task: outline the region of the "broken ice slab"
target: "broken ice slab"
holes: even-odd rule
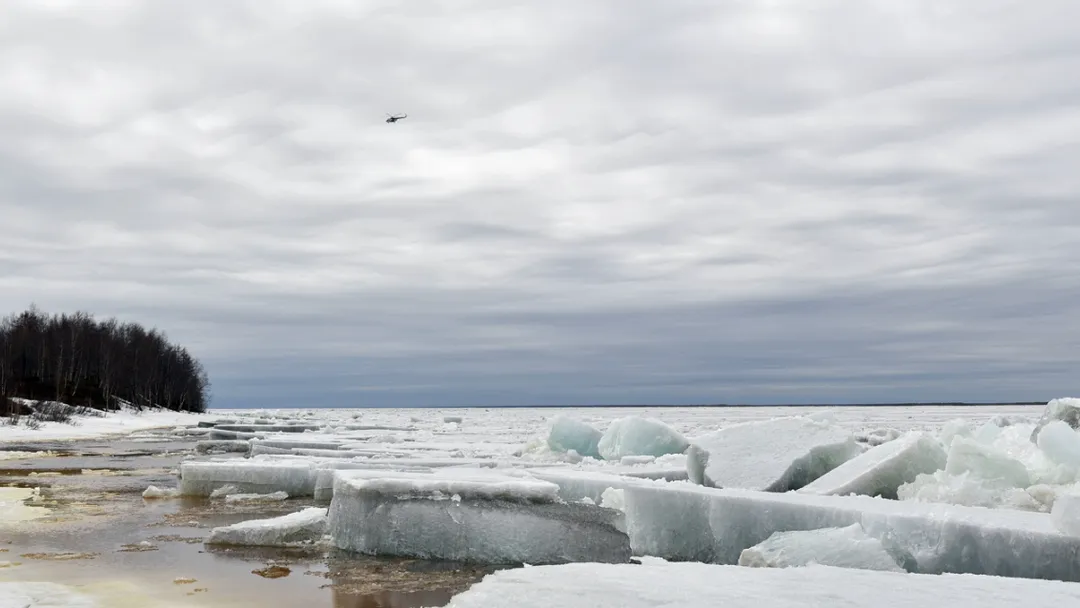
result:
[[[834,425],[824,416],[798,416],[736,424],[692,439],[687,454],[687,470],[690,481],[706,486],[749,489],[779,492],[799,489],[861,453],[861,448],[850,431]]]
[[[245,453],[249,452],[251,445],[247,440],[206,440],[204,441],[198,441],[195,446],[195,451],[200,454],[217,453]]]
[[[303,440],[299,439],[294,440],[286,439],[263,439],[255,439],[250,442],[252,446],[259,446],[283,449],[313,449],[336,450],[342,447],[343,441],[308,439]]]
[[[313,424],[294,423],[296,424],[221,424],[214,426],[215,430],[224,431],[252,433],[263,433],[267,432],[286,433],[302,433],[306,431],[316,431],[322,429],[323,425]]]
[[[208,440],[247,440],[257,438],[260,434],[223,430],[219,430],[215,428],[211,430],[208,436]]]
[[[767,539],[742,551],[738,561],[739,566],[776,568],[799,567],[815,564],[847,568],[899,572],[905,572],[896,558],[887,551],[880,540],[867,536],[858,523],[846,527],[799,531],[775,532]]]
[[[582,456],[600,459],[598,448],[599,441],[603,435],[599,430],[577,419],[563,415],[558,415],[553,418],[547,441],[548,446],[552,451],[565,453],[571,450],[575,451]]]
[[[760,608],[849,607],[927,608],[950,607],[1015,608],[1019,606],[1064,607],[1080,605],[1080,584],[1053,581],[1038,581],[980,576],[946,575],[938,576],[837,568],[817,565],[803,568],[768,569],[689,563],[672,563],[645,557],[641,565],[573,564],[502,570],[490,575],[452,599],[446,608],[485,608],[509,606],[516,608],[628,608],[685,607]]]
[[[656,457],[684,452],[689,445],[685,437],[660,420],[633,416],[613,420],[598,442],[597,450],[603,459],[616,462],[627,456],[651,455]]]
[[[206,543],[213,544],[264,546],[287,546],[292,544],[319,541],[325,533],[327,520],[326,509],[319,507],[313,507],[275,518],[250,520],[227,526],[214,528]]]
[[[896,499],[899,486],[914,481],[918,474],[932,473],[943,468],[948,457],[939,442],[930,435],[915,430],[896,439],[876,446],[844,463],[800,489],[798,492],[827,495],[839,495],[856,494]]]
[[[335,475],[334,495],[330,508],[329,531],[336,547],[358,553],[493,564],[536,564],[586,561],[619,563],[630,560],[630,541],[620,529],[622,514],[615,510],[558,501],[556,484],[538,480],[492,474],[439,471],[437,475],[396,473],[382,478],[357,477],[352,471]]]
[[[313,496],[315,478],[314,467],[320,463],[313,461],[284,460],[272,461],[236,460],[227,461],[189,461],[180,464],[180,493],[189,496],[209,496],[217,488],[228,485],[234,485],[240,493],[267,494],[282,490],[292,497]]]
[[[867,534],[913,557],[915,571],[934,574],[949,572],[1080,581],[1080,538],[1060,534],[1047,514],[928,503],[903,502],[860,496],[819,496],[791,492],[782,494],[734,489],[720,489],[674,483],[663,487],[632,485],[623,490],[627,529],[635,553],[671,559],[736,564],[741,552],[779,531],[805,530],[861,524]]]

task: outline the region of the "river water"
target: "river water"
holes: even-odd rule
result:
[[[140,495],[147,486],[176,487],[175,467],[194,446],[161,436],[161,440],[107,440],[9,445],[0,448],[0,581],[61,583],[96,598],[102,606],[206,607],[405,608],[441,605],[494,569],[489,567],[360,556],[325,548],[215,548],[202,543],[213,527],[250,519],[279,516],[312,505],[311,500],[293,499],[280,503],[232,504],[201,498],[147,500]],[[280,565],[289,570],[286,576],[270,579],[253,572]]]

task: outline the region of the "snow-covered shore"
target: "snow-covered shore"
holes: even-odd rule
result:
[[[197,424],[201,420],[206,419],[207,414],[196,414],[163,410],[144,410],[124,409],[117,412],[108,412],[101,416],[74,416],[71,422],[39,422],[37,428],[32,428],[21,422],[17,425],[8,425],[6,419],[0,418],[0,444],[18,442],[71,440],[92,439],[107,436],[125,434],[155,428]]]

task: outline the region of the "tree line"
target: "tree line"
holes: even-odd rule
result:
[[[0,403],[8,403],[8,398],[17,397],[35,400],[51,400],[98,409],[116,409],[122,401],[137,407],[163,407],[175,411],[204,412],[208,404],[210,384],[204,368],[185,348],[170,343],[162,332],[112,318],[99,322],[87,313],[46,315],[32,305],[29,310],[0,319]]]

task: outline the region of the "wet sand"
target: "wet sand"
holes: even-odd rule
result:
[[[176,487],[175,468],[193,444],[163,440],[159,442],[115,440],[9,445],[0,450],[0,582],[57,582],[97,598],[102,606],[140,606],[400,608],[438,607],[494,569],[490,567],[361,556],[323,547],[273,548],[212,547],[202,544],[212,527],[293,512],[313,504],[310,499],[292,499],[279,503],[233,504],[202,498],[144,500],[140,494],[149,485]]]

